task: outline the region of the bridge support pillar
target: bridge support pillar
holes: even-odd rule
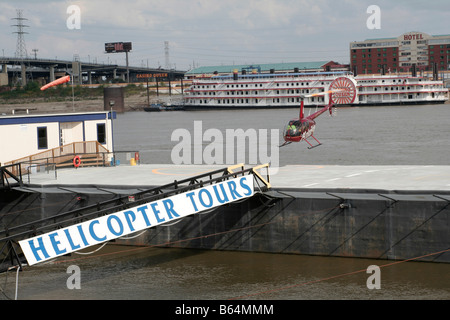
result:
[[[26,68],[25,64],[22,63],[21,66],[21,78],[22,86],[26,86],[27,82],[26,73]]]
[[[55,68],[54,66],[50,66],[50,71],[49,69],[50,75],[50,81],[48,82],[51,82],[55,80]]]
[[[8,85],[8,77],[7,68],[7,64],[2,64],[2,72],[0,74],[0,86],[4,86]]]

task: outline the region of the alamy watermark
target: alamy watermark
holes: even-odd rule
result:
[[[372,265],[367,268],[366,273],[372,275],[368,277],[366,284],[368,289],[372,290],[375,289],[381,289],[381,274],[380,267],[375,265]]]
[[[381,10],[379,6],[375,5],[370,5],[367,9],[367,14],[371,14],[368,18],[366,22],[366,24],[367,28],[372,30],[375,29],[381,29]]]
[[[66,25],[69,30],[81,29],[81,10],[79,6],[77,5],[70,5],[69,7],[68,5],[66,12],[69,16],[66,21]]]
[[[66,283],[67,288],[71,290],[76,289],[81,289],[81,271],[78,265],[72,265],[67,268],[67,274],[71,274],[67,280]]]
[[[258,129],[249,128],[245,130],[243,129],[226,129],[224,134],[220,129],[212,128],[203,131],[203,121],[194,121],[194,127],[193,134],[187,129],[180,128],[173,131],[171,137],[171,142],[178,142],[173,148],[171,152],[171,159],[173,164],[179,165],[183,164],[232,165],[239,163],[254,165],[270,163],[270,173],[274,174],[278,171],[279,163],[279,140],[280,134],[278,129]]]

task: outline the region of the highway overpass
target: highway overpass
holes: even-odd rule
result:
[[[173,70],[168,70],[160,68],[151,68],[131,66],[124,66],[112,64],[108,64],[88,62],[50,59],[41,59],[27,58],[23,59],[10,57],[0,57],[0,64],[2,71],[0,74],[0,86],[5,85],[15,85],[17,84],[24,85],[29,81],[37,81],[43,84],[47,83],[63,75],[71,75],[76,84],[91,84],[118,79],[128,82],[135,82],[142,81],[142,75],[156,75],[161,81],[176,80],[184,77],[185,71]],[[126,77],[129,72],[129,81]]]

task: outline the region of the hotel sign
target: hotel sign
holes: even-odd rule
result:
[[[411,41],[416,40],[414,41],[427,40],[431,38],[431,37],[429,34],[421,32],[408,32],[398,37],[398,40],[401,41]]]
[[[254,175],[248,175],[176,195],[144,204],[115,213],[103,216],[97,218],[20,241],[20,245],[29,265],[33,265],[51,259],[95,245],[131,234],[194,214],[253,196],[254,192]]]
[[[423,40],[424,38],[423,39],[423,34],[406,34],[404,35],[404,39],[405,41],[416,40]]]

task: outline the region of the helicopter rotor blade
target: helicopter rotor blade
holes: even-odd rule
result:
[[[333,93],[343,91],[343,89],[338,89],[336,90],[331,90],[323,92],[317,93],[312,94],[304,96],[305,97],[312,97],[324,95],[331,93]]]

